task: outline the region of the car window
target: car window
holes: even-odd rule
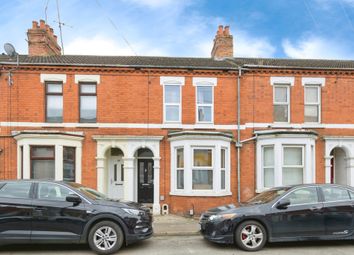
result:
[[[30,194],[31,182],[9,182],[2,186],[0,190],[0,197],[9,198],[23,198],[21,199],[29,198],[30,196]]]
[[[298,189],[290,193],[286,198],[290,200],[290,205],[297,205],[304,204],[317,203],[318,201],[318,196],[316,187],[308,187],[304,188]]]
[[[324,193],[324,198],[325,202],[342,201],[346,200],[350,200],[350,197],[347,189],[336,187],[322,187],[323,195]]]
[[[73,192],[69,189],[60,185],[52,183],[39,183],[38,186],[38,199],[50,200],[59,201],[66,201],[66,197],[70,194],[71,194],[75,193]]]
[[[351,200],[354,200],[354,191],[350,190],[349,192],[350,194]]]

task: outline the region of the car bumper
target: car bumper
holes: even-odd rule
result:
[[[127,245],[143,240],[150,238],[153,234],[153,230],[152,227],[148,227],[150,228],[142,229],[137,231],[136,230],[134,234],[127,234],[126,237],[126,243]]]
[[[206,222],[200,223],[201,230],[200,231],[204,238],[212,242],[224,244],[232,244],[234,243],[233,232],[233,224],[231,221],[227,220],[226,221],[216,222]]]

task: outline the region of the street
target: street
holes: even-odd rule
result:
[[[251,254],[241,251],[234,246],[226,245],[219,245],[211,243],[205,240],[200,236],[166,236],[162,237],[154,237],[148,240],[123,248],[118,254],[125,255],[137,254],[152,255],[161,255],[178,254],[182,255],[189,254],[201,255],[212,254]],[[275,255],[279,254],[294,255],[302,254],[311,255],[319,254],[324,255],[343,255],[348,254],[352,255],[354,251],[354,241],[341,241],[327,242],[311,242],[291,243],[273,244],[267,245],[262,251],[255,253],[258,255]],[[0,254],[50,254],[54,255],[65,254],[93,254],[86,245],[42,245],[14,245],[2,246],[0,249]]]

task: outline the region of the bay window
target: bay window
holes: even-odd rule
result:
[[[54,179],[55,177],[55,153],[54,146],[31,146],[30,156],[31,162],[31,178],[34,179]]]
[[[231,195],[230,188],[230,146],[231,138],[227,137],[222,137],[210,135],[208,136],[198,137],[193,133],[186,135],[178,135],[169,138],[171,149],[171,195],[190,196],[222,196]],[[188,131],[183,131],[180,133],[188,133]]]
[[[64,181],[75,182],[75,158],[76,154],[75,147],[70,147],[64,146],[63,149],[63,179]]]
[[[315,183],[315,142],[317,138],[317,133],[313,131],[278,130],[263,130],[261,131],[256,131],[257,137],[257,186],[256,191],[260,192],[266,189],[278,186],[299,184],[306,183]]]

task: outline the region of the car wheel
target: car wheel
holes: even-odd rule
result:
[[[267,233],[263,225],[255,221],[245,221],[240,224],[237,228],[235,232],[235,241],[238,247],[243,250],[248,251],[257,251],[263,248],[267,240]]]
[[[88,240],[89,245],[92,250],[99,254],[111,254],[117,251],[121,248],[123,244],[124,238],[123,232],[120,226],[113,222],[109,221],[103,221],[98,223],[92,227],[89,233]]]

